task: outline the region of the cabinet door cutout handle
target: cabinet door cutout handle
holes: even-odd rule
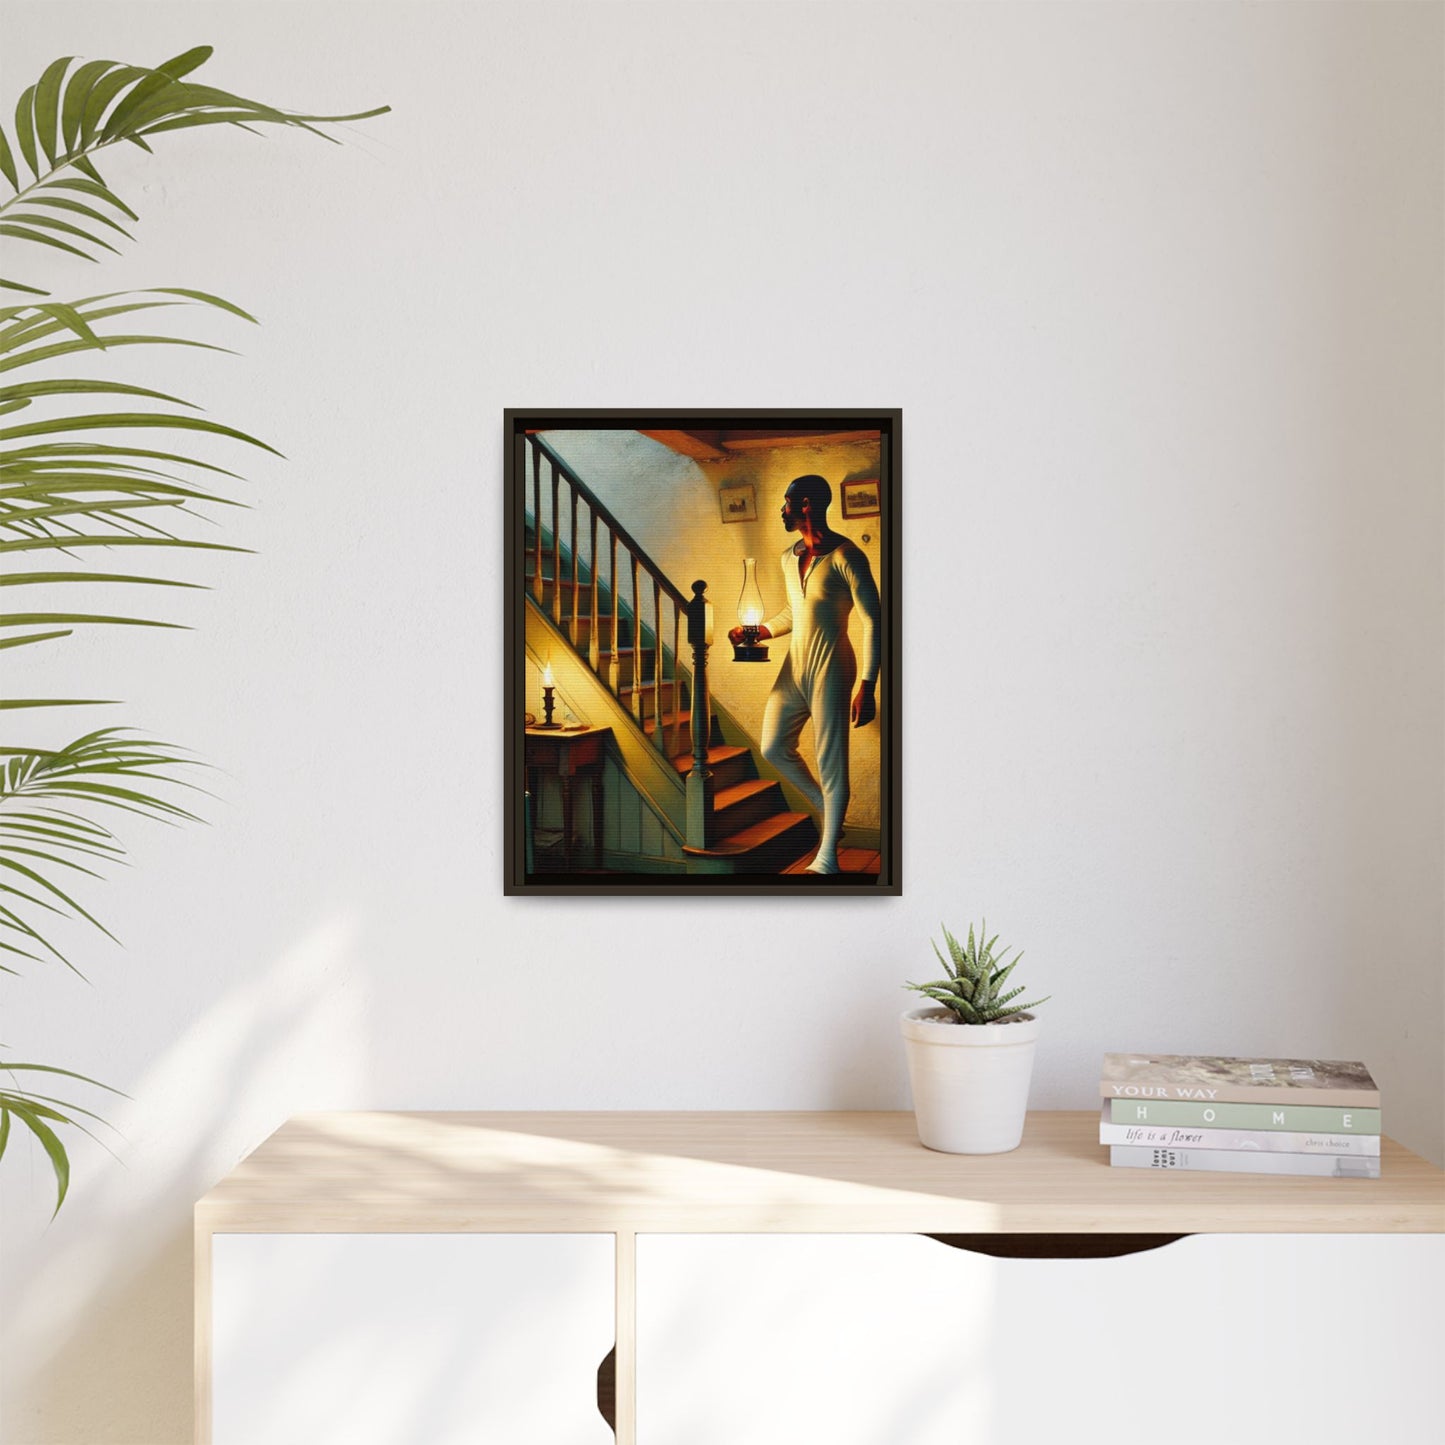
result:
[[[615,1345],[600,1362],[597,1371],[597,1406],[599,1413],[615,1436],[616,1430],[616,1350]]]
[[[1030,1233],[1010,1234],[978,1233],[974,1234],[930,1234],[925,1236],[950,1247],[1002,1258],[1046,1259],[1119,1257],[1159,1248],[1189,1236],[1169,1233],[1121,1234]]]

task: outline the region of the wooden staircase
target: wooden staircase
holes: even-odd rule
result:
[[[533,481],[525,504],[524,585],[531,620],[544,624],[557,642],[569,648],[604,687],[614,729],[626,728],[670,761],[677,793],[651,799],[668,812],[692,873],[771,875],[802,869],[816,848],[819,834],[812,814],[792,810],[777,779],[763,776],[750,738],[712,707],[705,679],[707,648],[693,647],[694,669],[681,661],[689,602],[542,437],[528,436]],[[694,670],[702,665],[701,707],[696,706]],[[688,806],[689,789],[706,799],[702,810]],[[694,729],[705,717],[706,737],[695,747]],[[542,465],[550,468],[550,487],[543,487]],[[543,495],[550,490],[550,517]]]
[[[685,850],[698,872],[751,873],[781,873],[811,857],[820,836],[812,816],[789,810],[780,782],[760,777],[752,747],[713,743],[707,750],[707,767],[713,778],[712,806],[714,831],[711,841],[702,847],[687,846]],[[680,774],[687,775],[695,763],[690,751],[672,759]]]

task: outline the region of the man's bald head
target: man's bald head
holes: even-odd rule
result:
[[[825,512],[832,502],[832,488],[824,477],[814,474],[808,474],[794,479],[789,485],[785,495],[801,503],[805,498],[811,502],[813,516],[819,516]]]

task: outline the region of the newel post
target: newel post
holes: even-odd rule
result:
[[[713,776],[707,766],[711,712],[707,670],[707,653],[712,640],[712,608],[705,596],[706,582],[698,579],[692,586],[693,597],[687,605],[687,638],[692,650],[692,674],[690,731],[692,742],[693,765],[686,782],[686,833],[688,847],[705,848],[711,842],[713,802]]]

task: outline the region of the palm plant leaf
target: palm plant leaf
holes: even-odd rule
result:
[[[73,635],[73,629],[64,629],[45,632],[27,634],[17,637],[6,638],[0,637],[0,650],[12,649],[67,637]]]
[[[43,566],[0,572],[0,586],[116,585],[192,589],[202,586],[142,567],[126,572],[88,569],[91,557],[108,561],[119,546],[162,558],[177,549],[239,551],[192,535],[189,526],[211,507],[241,505],[226,489],[239,475],[196,452],[196,442],[238,444],[280,454],[243,430],[203,417],[185,399],[127,382],[38,374],[49,363],[140,346],[227,350],[209,341],[150,328],[151,313],[200,308],[255,320],[236,304],[192,287],[108,293],[63,303],[26,278],[0,281],[24,300],[0,309],[0,416],[20,418],[0,429],[0,554],[62,553],[71,567]],[[381,114],[387,107],[351,115],[295,114],[187,79],[213,52],[201,45],[152,68],[63,56],[19,97],[10,134],[0,121],[0,178],[12,194],[0,198],[0,237],[39,257],[98,260],[133,238],[126,224],[140,218],[103,178],[95,158],[123,141],[150,152],[149,137],[202,125],[298,128],[331,140],[321,126]],[[51,936],[57,920],[107,929],[71,892],[70,877],[97,880],[107,865],[125,863],[121,841],[91,813],[130,814],[173,823],[197,820],[175,797],[193,761],[169,745],[105,727],[56,749],[0,744],[0,950],[0,973],[54,959],[74,969]],[[81,1128],[98,1114],[19,1084],[0,1090],[0,1159],[18,1121],[40,1145],[55,1175],[58,1212],[69,1187],[70,1163],[57,1126]],[[178,627],[179,622],[92,608],[70,611],[46,607],[0,613],[0,651],[61,642],[88,626]],[[4,697],[0,712],[86,705],[97,699]],[[0,1073],[33,1071],[91,1084],[84,1076],[43,1064],[0,1064]],[[107,410],[95,398],[126,398],[125,409]],[[129,440],[131,432],[157,432],[166,442]]]
[[[111,937],[104,925],[85,907],[34,865],[44,861],[98,878],[102,875],[78,859],[119,862],[124,854],[108,829],[75,813],[68,804],[76,803],[134,813],[164,821],[198,821],[171,796],[177,788],[197,788],[177,771],[195,764],[174,746],[135,736],[121,728],[95,730],[55,751],[14,752],[0,764],[0,879],[0,889],[19,901],[0,911],[0,930],[19,933],[74,970],[75,966],[46,934],[32,910],[84,920]]]
[[[64,1202],[70,1183],[70,1165],[67,1151],[54,1126],[58,1125],[77,1128],[93,1138],[97,1137],[82,1120],[106,1123],[97,1113],[67,1100],[22,1087],[18,1081],[7,1087],[0,1087],[0,1160],[12,1141],[12,1120],[18,1120],[38,1142],[46,1155],[56,1182],[57,1197],[55,1208],[56,1214]],[[34,1062],[0,1061],[0,1074],[40,1073],[48,1076],[76,1081],[124,1097],[121,1092],[77,1072]]]
[[[41,1143],[51,1163],[57,1186],[57,1196],[54,1214],[58,1214],[68,1191],[70,1175],[69,1157],[66,1148],[42,1115],[48,1115],[63,1123],[71,1122],[64,1115],[13,1095],[3,1095],[0,1111],[7,1123],[12,1116],[20,1120]],[[8,1141],[9,1130],[7,1126],[6,1135]]]
[[[184,526],[206,505],[242,505],[237,499],[192,481],[197,474],[234,478],[237,474],[187,449],[173,450],[129,442],[126,432],[152,432],[169,437],[222,440],[276,453],[268,444],[244,431],[198,414],[183,397],[126,382],[30,374],[58,355],[106,351],[116,342],[170,344],[184,338],[113,334],[130,314],[159,307],[221,312],[251,320],[239,306],[205,292],[174,287],[163,291],[100,294],[69,303],[52,301],[0,308],[0,366],[11,370],[0,390],[0,411],[26,411],[25,419],[0,428],[0,556],[60,553],[73,562],[107,561],[121,548],[161,557],[167,550],[237,552],[245,549],[196,537]],[[178,626],[159,618],[126,616],[103,608],[0,614],[0,650],[64,642],[79,627],[118,625]],[[160,572],[63,572],[50,568],[22,568],[0,575],[0,586],[48,585],[86,580],[107,584],[194,587]],[[117,396],[157,405],[155,410],[92,411],[86,403],[93,396]],[[90,699],[13,697],[0,701],[0,708],[16,709],[89,703]],[[30,417],[43,405],[60,414]]]
[[[0,236],[95,262],[97,251],[116,251],[106,232],[130,239],[117,217],[138,218],[104,181],[94,161],[97,154],[123,140],[149,152],[148,137],[198,126],[223,125],[249,130],[266,125],[296,128],[334,141],[321,127],[383,114],[388,106],[351,114],[316,115],[291,112],[186,78],[212,56],[211,46],[199,46],[152,68],[102,60],[56,59],[21,96],[13,118],[14,146],[0,125],[0,175],[14,193],[0,203]],[[2,281],[0,285],[30,294],[46,294],[28,282]]]
[[[36,399],[55,395],[88,394],[120,394],[161,401],[170,404],[189,406],[193,405],[170,394],[126,383],[88,379],[37,381],[15,386],[0,387],[0,405],[18,402],[21,407],[29,406]]]
[[[22,699],[0,698],[0,711],[34,709],[67,706],[84,706],[107,705],[113,703],[115,699]],[[7,748],[0,751],[13,751]]]

